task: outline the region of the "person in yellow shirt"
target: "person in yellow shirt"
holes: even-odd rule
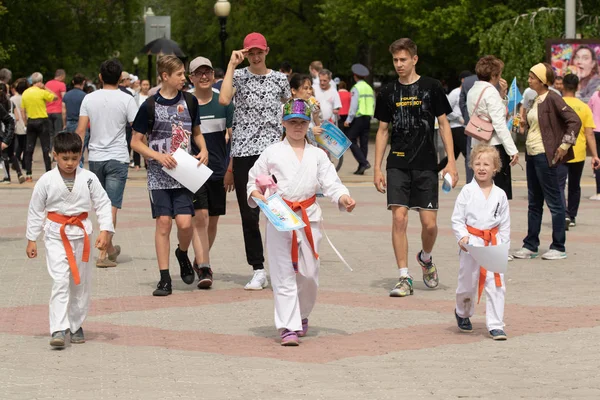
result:
[[[25,121],[27,128],[27,133],[26,148],[24,156],[24,166],[26,170],[26,181],[32,182],[32,162],[33,154],[38,137],[41,143],[46,171],[51,170],[51,164],[50,153],[51,149],[50,138],[50,124],[46,108],[46,104],[57,99],[56,95],[44,87],[43,79],[43,75],[38,72],[31,74],[32,86],[23,92],[21,106],[23,111],[21,115],[26,115]]]
[[[582,126],[577,138],[576,144],[573,146],[574,156],[572,160],[558,166],[558,178],[562,200],[565,205],[566,211],[566,224],[567,228],[576,226],[576,219],[581,197],[581,188],[580,183],[586,158],[586,145],[592,155],[592,166],[595,170],[600,168],[600,158],[598,158],[597,150],[594,133],[595,126],[592,112],[588,105],[575,97],[579,82],[577,75],[573,74],[567,74],[563,80],[563,100],[575,111],[582,121]],[[565,188],[568,177],[568,200],[565,196]]]

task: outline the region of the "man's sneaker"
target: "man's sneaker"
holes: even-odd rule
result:
[[[429,288],[435,288],[439,285],[439,280],[438,276],[437,269],[431,258],[427,263],[421,259],[421,251],[417,255],[417,262],[421,265],[423,273],[423,281],[425,285]]]
[[[507,340],[507,336],[505,332],[503,330],[499,329],[495,329],[490,331],[489,332],[490,337],[494,340]]]
[[[171,294],[172,294],[172,287],[171,282],[167,282],[162,280],[157,284],[157,289],[153,291],[153,296],[167,296]]]
[[[50,342],[50,346],[58,348],[61,348],[65,346],[65,331],[57,331],[52,333],[52,336]]]
[[[298,333],[284,329],[281,333],[281,345],[284,346],[298,346],[299,344],[299,339],[297,334]]]
[[[71,333],[70,342],[74,344],[80,344],[85,343],[85,339],[84,334],[82,327],[80,327],[75,333]]]
[[[5,184],[10,184],[11,182],[12,181],[8,178],[5,178],[1,180],[0,183]]]
[[[250,282],[245,285],[244,290],[261,290],[267,287],[268,283],[265,269],[254,270],[254,274]]]
[[[519,250],[514,253],[513,252],[513,257],[519,259],[532,259],[537,257],[538,253],[523,247]]]
[[[25,181],[28,182],[32,182],[33,180],[32,175],[27,175]]]
[[[180,274],[181,278],[185,283],[189,285],[194,283],[195,277],[194,271],[191,263],[186,253],[184,253],[180,250],[179,245],[175,252],[176,257],[179,263],[180,269]]]
[[[463,318],[458,316],[455,309],[455,315],[458,327],[460,331],[468,333],[472,333],[473,331],[472,325],[469,318]]]
[[[413,294],[413,282],[412,277],[408,276],[404,277],[400,277],[399,282],[395,286],[390,292],[390,297],[404,297]]]
[[[19,183],[22,184],[26,181],[26,177],[22,175],[21,175],[19,176],[18,177]]]
[[[557,250],[553,249],[550,249],[550,250],[546,252],[542,255],[542,259],[547,260],[556,260],[565,259],[568,257],[567,256],[566,252],[561,252]]]
[[[510,254],[508,256],[508,260],[509,262],[514,260],[514,256]]]
[[[576,220],[575,218],[571,218],[568,226],[571,227],[576,227]]]
[[[306,335],[308,331],[308,319],[302,319],[302,329],[301,331],[297,331],[297,336],[302,337],[306,336]]]
[[[107,256],[108,260],[109,260],[116,263],[117,262],[117,258],[120,254],[121,253],[121,249],[119,245],[115,245],[114,248],[114,252],[111,254],[107,254]]]
[[[199,281],[199,282],[197,286],[199,289],[207,289],[211,287],[213,282],[213,274],[211,268],[207,267],[203,267],[199,268],[195,268],[196,271],[198,275]]]
[[[569,231],[569,228],[571,220],[569,217],[566,217],[565,220],[565,230],[568,231]]]
[[[589,199],[591,200],[600,201],[600,193],[598,194],[596,194],[590,197]]]

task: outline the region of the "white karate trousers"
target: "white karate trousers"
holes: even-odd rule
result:
[[[478,285],[480,274],[480,265],[467,253],[461,250],[460,255],[460,267],[458,277],[458,284],[456,294],[456,312],[459,317],[464,318],[468,318],[473,317],[478,294]],[[503,329],[505,325],[503,321],[505,300],[505,287],[504,274],[500,274],[502,283],[502,287],[497,287],[495,283],[494,272],[487,271],[484,289],[486,300],[486,323],[488,331],[495,329]]]
[[[267,222],[266,235],[266,244],[271,282],[274,296],[275,322],[277,330],[286,329],[293,331],[302,331],[302,319],[308,318],[316,302],[318,283],[318,271],[320,262],[314,256],[303,229],[296,231],[299,244],[298,274],[296,274],[293,268],[291,257],[292,232],[278,232],[271,223]],[[312,234],[317,254],[322,237],[319,222],[311,222]]]
[[[74,333],[80,328],[88,313],[91,287],[91,279],[92,275],[87,262],[82,261],[84,238],[70,240],[80,275],[80,285],[75,285],[71,273],[64,246],[61,239],[45,237],[47,266],[49,274],[53,280],[53,285],[49,305],[49,311],[50,333],[63,330],[69,329]]]

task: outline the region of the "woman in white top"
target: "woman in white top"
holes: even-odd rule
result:
[[[476,65],[475,71],[479,79],[468,92],[467,99],[467,106],[470,117],[474,114],[488,117],[492,122],[494,131],[490,140],[486,144],[494,146],[501,155],[502,167],[494,178],[494,184],[505,191],[508,199],[512,199],[511,167],[518,162],[518,150],[506,125],[506,105],[496,87],[499,83],[504,66],[503,62],[494,56],[489,55],[481,58]],[[480,143],[474,137],[471,142],[472,149]],[[483,91],[477,110],[474,107]]]

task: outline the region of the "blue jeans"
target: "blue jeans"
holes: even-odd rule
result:
[[[561,195],[560,190],[557,167],[549,167],[545,153],[533,156],[526,155],[526,173],[528,188],[528,232],[526,237],[523,242],[523,247],[533,252],[537,252],[540,243],[539,236],[541,228],[543,211],[544,199],[552,215],[552,243],[549,248],[564,252],[566,239],[565,208]]]
[[[80,167],[83,168],[84,158],[84,153],[88,146],[90,136],[89,129],[86,129],[84,140],[82,153],[80,163]],[[67,132],[76,132],[76,129],[78,125],[78,121],[71,121],[67,120],[66,129]]]
[[[89,161],[89,167],[90,171],[96,174],[102,186],[105,190],[111,202],[113,208],[121,209],[125,186],[128,175],[128,163],[115,160],[109,160],[105,161]]]

